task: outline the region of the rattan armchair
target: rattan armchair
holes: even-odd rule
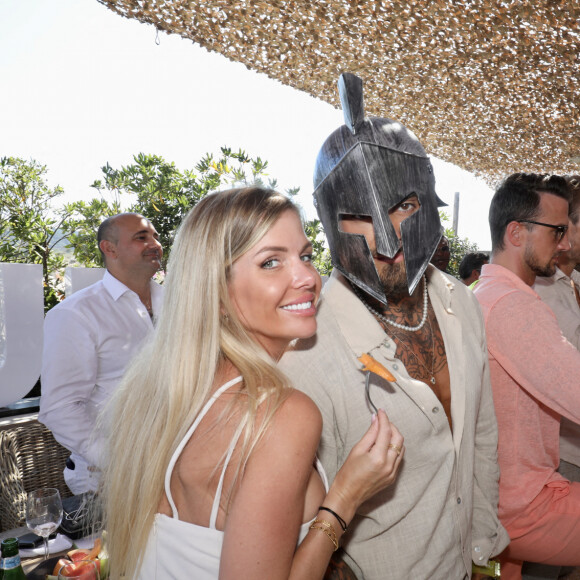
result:
[[[29,491],[43,487],[53,487],[59,489],[62,497],[68,497],[72,495],[64,481],[63,472],[66,459],[70,452],[59,444],[48,429],[37,420],[17,425],[0,431],[0,532],[25,525],[25,515],[26,495]]]

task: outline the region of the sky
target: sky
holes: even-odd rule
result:
[[[319,100],[245,68],[175,35],[158,34],[152,26],[119,16],[95,0],[0,0],[0,156],[16,156],[46,164],[48,185],[64,187],[66,201],[91,199],[97,192],[89,186],[102,176],[101,167],[108,163],[115,169],[128,164],[138,152],[160,155],[182,170],[192,169],[207,152],[218,154],[221,145],[244,150],[250,155],[269,161],[268,176],[277,179],[280,190],[300,186],[299,200],[309,219],[316,215],[311,199],[313,166],[319,148],[329,134],[343,123],[342,112]],[[438,195],[449,204],[447,225],[451,226],[455,192],[460,192],[458,234],[488,251],[490,243],[487,215],[492,192],[482,180],[450,164],[433,158]]]

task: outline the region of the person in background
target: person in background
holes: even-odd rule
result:
[[[396,483],[360,506],[343,541],[344,559],[360,580],[462,580],[472,577],[472,564],[485,565],[490,557],[501,552],[510,540],[497,517],[498,486],[497,429],[489,380],[486,342],[481,312],[472,292],[454,278],[428,264],[442,234],[432,167],[426,152],[415,136],[398,122],[364,115],[362,80],[351,74],[340,75],[339,91],[346,124],[332,133],[322,146],[315,165],[315,203],[327,237],[335,270],[325,285],[318,314],[318,331],[316,337],[302,339],[282,357],[280,364],[294,385],[313,398],[323,415],[323,430],[319,453],[330,480],[366,430],[368,418],[376,408],[385,409],[390,419],[404,431],[406,454]]]
[[[560,461],[559,450],[560,416],[580,424],[580,353],[563,337],[554,313],[532,288],[537,276],[554,275],[558,258],[571,247],[567,236],[570,193],[566,179],[555,175],[516,173],[506,178],[496,191],[491,203],[489,215],[492,243],[491,263],[483,267],[482,274],[474,292],[482,307],[487,331],[491,378],[499,430],[500,495],[499,515],[512,540],[502,556],[502,580],[521,579],[522,560],[560,566],[580,566],[580,483],[570,482],[557,472]]]
[[[251,579],[322,579],[332,555],[359,506],[393,482],[404,455],[403,438],[382,409],[367,418],[367,428],[330,487],[316,455],[321,429],[321,415],[311,399],[293,388],[275,364],[293,339],[314,335],[321,282],[312,262],[312,247],[303,230],[298,210],[289,199],[271,190],[254,187],[221,192],[205,196],[186,217],[177,234],[168,267],[163,315],[150,342],[130,367],[110,407],[109,463],[104,477],[105,525],[112,578],[216,580]]]
[[[574,270],[580,262],[580,176],[569,177],[570,189],[572,196],[569,208],[567,237],[570,245],[570,249],[561,253],[558,257],[555,273],[551,276],[537,276],[533,288],[548,305],[555,314],[563,334],[571,344],[580,350],[580,272]]]
[[[103,444],[102,436],[95,429],[98,412],[115,391],[130,360],[138,350],[143,340],[153,329],[154,322],[161,309],[163,289],[151,279],[161,266],[162,250],[157,233],[151,222],[141,215],[133,213],[123,213],[108,218],[100,225],[97,235],[99,249],[103,257],[106,271],[102,280],[72,295],[48,312],[45,320],[39,420],[52,431],[56,440],[71,451],[64,472],[65,482],[74,494],[98,490]]]
[[[488,255],[482,252],[472,252],[464,255],[459,266],[458,273],[461,280],[465,285],[472,288],[479,279],[482,266],[489,263],[489,259]]]
[[[437,268],[443,272],[447,272],[448,267],[450,259],[450,251],[449,242],[446,236],[443,235],[440,240],[434,253],[431,259],[431,263]]]
[[[572,196],[569,208],[568,240],[571,248],[559,255],[556,271],[552,276],[537,276],[533,288],[554,313],[564,337],[576,348],[580,350],[580,273],[574,269],[580,264],[580,176],[572,176],[567,178]],[[560,460],[558,472],[571,481],[580,481],[580,426],[562,416],[560,426]],[[522,570],[523,580],[551,580],[570,573],[571,569],[563,569],[559,566],[549,566],[533,563],[524,563]]]

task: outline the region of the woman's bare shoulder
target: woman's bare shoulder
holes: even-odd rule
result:
[[[292,388],[290,394],[278,410],[275,417],[277,421],[290,423],[295,426],[295,430],[305,428],[309,424],[312,430],[316,432],[319,440],[322,427],[322,416],[317,406],[311,398],[303,392],[293,389]]]
[[[285,453],[293,453],[301,450],[300,455],[305,451],[307,455],[315,454],[320,439],[322,428],[322,418],[317,406],[308,396],[297,390],[291,389],[285,400],[274,413],[259,447],[279,450]]]

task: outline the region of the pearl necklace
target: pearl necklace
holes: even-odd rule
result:
[[[423,278],[424,288],[424,297],[423,314],[421,322],[416,326],[408,326],[389,320],[372,307],[369,305],[357,286],[352,285],[355,292],[368,310],[375,316],[383,322],[399,329],[414,332],[419,331],[424,325],[427,319],[428,313],[428,292],[426,278],[424,274]]]

